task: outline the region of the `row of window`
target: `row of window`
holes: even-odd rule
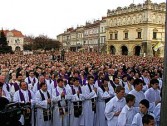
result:
[[[111,33],[110,36],[110,40],[117,39],[118,39],[118,33]],[[137,32],[137,39],[142,39],[141,36],[141,32]],[[157,32],[153,32],[153,39],[157,39]],[[124,39],[128,39],[128,32],[125,32],[124,35]]]

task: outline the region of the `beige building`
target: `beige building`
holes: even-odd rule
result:
[[[86,51],[91,52],[98,52],[100,42],[99,38],[100,32],[99,33],[100,21],[98,20],[96,21],[95,21],[92,23],[86,23],[84,30],[84,47]]]
[[[99,47],[99,51],[102,52],[106,52],[106,28],[107,26],[106,21],[106,17],[102,17],[102,20],[100,22],[100,31],[99,35],[100,33],[99,40],[100,40]]]
[[[19,31],[14,29],[14,30],[9,31],[9,30],[4,31],[7,39],[8,45],[11,46],[13,51],[23,51],[24,38],[23,34]]]
[[[135,55],[146,56],[144,55],[152,56],[154,55],[163,57],[164,51],[164,46],[163,48],[165,36],[165,3],[161,3],[159,4],[153,3],[149,0],[146,0],[145,3],[136,5],[134,4],[129,5],[131,6],[125,7],[123,8],[119,7],[115,10],[108,10],[107,14],[106,23],[106,36],[107,52],[112,54],[121,55]]]

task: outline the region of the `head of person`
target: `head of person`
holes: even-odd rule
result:
[[[158,89],[159,87],[159,81],[156,79],[151,79],[150,84],[153,89]]]
[[[145,78],[148,74],[148,70],[147,69],[144,69],[142,70],[142,74]]]
[[[42,75],[40,75],[39,78],[39,83],[45,82],[45,77]]]
[[[125,95],[125,88],[121,86],[117,86],[115,90],[115,92],[118,98],[119,99],[123,98]]]
[[[94,83],[94,77],[91,75],[90,74],[87,78],[88,82],[88,84],[93,85]]]
[[[135,101],[135,96],[131,94],[128,94],[125,96],[126,102],[130,107],[134,105]]]
[[[134,83],[135,90],[137,91],[141,91],[143,87],[143,82],[144,84],[143,80],[139,79],[135,79],[133,85]]]
[[[73,85],[74,79],[75,77],[69,77],[68,79],[68,83],[69,85]],[[76,77],[76,78],[77,78],[78,77]]]
[[[60,78],[57,80],[57,82],[59,87],[62,88],[64,87],[64,80]]]
[[[127,80],[127,75],[123,75],[122,78],[122,79],[125,83]]]
[[[142,114],[147,114],[149,107],[149,101],[145,99],[144,99],[140,101],[139,105],[139,109]]]
[[[73,80],[73,85],[77,87],[79,86],[79,78],[78,77],[74,77]]]
[[[25,91],[26,90],[28,89],[27,83],[25,81],[21,81],[20,84],[20,88]]]
[[[128,77],[127,80],[130,84],[133,84],[134,82],[134,78],[132,77]]]
[[[104,87],[108,87],[108,80],[109,79],[105,78],[103,79],[102,80],[102,84]]]
[[[45,79],[48,79],[46,80],[50,79],[50,74],[48,73],[45,74]]]
[[[45,92],[47,91],[47,84],[45,82],[41,82],[43,83],[40,83],[40,89]]]
[[[19,80],[19,82],[23,80],[23,78],[22,74],[18,73],[20,74],[16,74],[16,78],[18,82]]]
[[[98,74],[98,79],[103,79],[104,78],[104,74],[101,70]]]
[[[143,126],[155,126],[155,124],[154,117],[151,115],[147,114],[143,116],[142,119]]]
[[[120,82],[119,78],[117,77],[119,76],[114,76],[113,78],[113,82],[118,85]]]
[[[79,71],[74,71],[73,73],[73,77],[79,77]]]
[[[29,71],[29,76],[32,77],[34,77],[34,71],[32,70]]]
[[[5,76],[1,75],[0,76],[0,81],[1,83],[5,83]]]

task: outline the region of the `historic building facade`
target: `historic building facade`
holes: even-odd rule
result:
[[[106,33],[106,37],[107,53],[109,53],[119,55],[135,55],[146,56],[144,55],[152,56],[154,55],[163,57],[164,51],[163,44],[164,46],[165,32],[165,3],[161,3],[159,4],[153,3],[149,0],[146,0],[145,3],[137,5],[133,4],[132,3],[129,7],[125,7],[123,8],[119,7],[115,10],[108,10],[107,15],[106,24],[107,22]]]
[[[65,31],[61,34],[56,37],[61,43],[62,41],[63,46],[66,50],[77,51],[79,49],[83,49],[89,52],[95,51],[96,52],[106,52],[115,55],[123,55],[152,56],[156,56],[163,57],[164,53],[165,29],[165,20],[166,4],[164,3],[156,4],[158,3],[152,3],[151,0],[147,0],[142,4],[137,4],[139,5],[132,4],[127,7],[122,7],[124,8],[119,7],[114,10],[108,10],[106,17],[102,17],[102,20],[98,20],[91,23],[86,22],[85,26],[75,28],[70,28]]]
[[[100,43],[99,34],[100,36],[100,29],[99,31],[100,25],[100,21],[98,20],[96,21],[95,21],[92,23],[86,23],[86,25],[84,29],[84,46],[86,51],[91,52],[98,52],[99,47]]]
[[[11,31],[8,30],[4,31],[7,39],[8,45],[9,46],[11,46],[13,51],[23,51],[24,37],[24,36],[20,31],[13,29],[15,30],[9,30]]]

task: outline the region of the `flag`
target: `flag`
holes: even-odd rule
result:
[[[165,45],[160,42],[159,42],[154,46],[153,50],[154,48],[154,51],[157,51],[159,48],[164,46]]]

